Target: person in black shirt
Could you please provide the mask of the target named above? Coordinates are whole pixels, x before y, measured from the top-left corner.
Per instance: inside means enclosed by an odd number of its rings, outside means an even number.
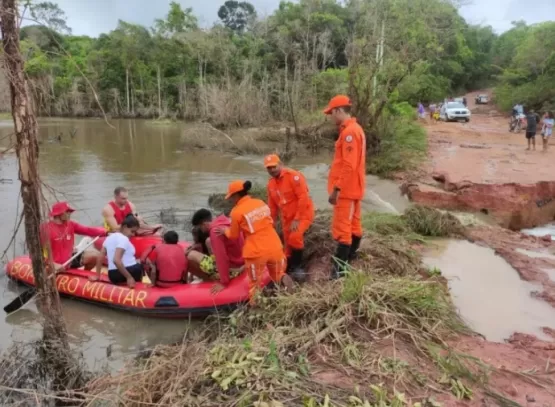
[[[528,113],[526,117],[527,120],[526,137],[528,144],[527,150],[530,150],[532,146],[534,151],[536,149],[535,142],[535,138],[537,131],[537,126],[540,121],[539,115],[532,109]]]

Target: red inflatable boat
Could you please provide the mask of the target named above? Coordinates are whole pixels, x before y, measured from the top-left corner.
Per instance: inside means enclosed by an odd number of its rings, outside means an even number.
[[[248,300],[248,276],[245,272],[234,278],[224,290],[214,296],[210,291],[215,282],[205,282],[197,284],[184,284],[169,288],[150,287],[138,282],[134,289],[130,289],[125,285],[115,285],[109,282],[105,269],[100,282],[91,282],[87,279],[96,272],[80,269],[71,269],[57,275],[57,287],[61,295],[141,315],[171,318],[185,318],[206,315],[215,311],[227,311]],[[22,256],[10,261],[6,267],[6,272],[9,277],[18,282],[28,286],[34,286],[34,279],[31,262],[29,256]],[[160,243],[161,238],[154,237],[138,237],[130,239],[136,248],[137,257],[141,256],[155,244]],[[271,281],[267,273],[261,283],[265,286]],[[183,247],[187,247],[187,243],[179,242]]]

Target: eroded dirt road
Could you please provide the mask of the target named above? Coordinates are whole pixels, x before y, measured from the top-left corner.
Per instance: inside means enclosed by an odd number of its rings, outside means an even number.
[[[429,160],[424,164],[419,173],[403,186],[405,191],[414,202],[443,209],[481,212],[491,215],[501,226],[516,230],[542,225],[553,220],[555,213],[555,144],[549,151],[526,151],[526,141],[524,133],[509,133],[508,128],[508,118],[496,111],[493,107],[473,106],[473,102],[468,105],[474,112],[470,123],[433,123],[429,122],[425,125],[429,136]],[[476,92],[466,96],[469,101],[473,101]],[[541,138],[538,134],[536,141],[541,145]]]
[[[491,248],[509,263],[521,279],[536,285],[538,290],[531,294],[555,307],[555,243],[551,242],[551,236],[539,237],[528,236],[520,232],[521,229],[539,226],[553,221],[555,214],[555,144],[546,152],[541,151],[541,136],[537,136],[537,151],[528,151],[524,132],[511,134],[508,130],[508,118],[491,107],[474,106],[474,96],[482,91],[466,95],[473,115],[470,123],[425,123],[428,134],[429,157],[418,172],[405,178],[403,189],[413,202],[442,209],[484,213],[490,215],[499,226],[476,226],[468,229],[467,236],[468,240]],[[550,361],[555,359],[555,342],[540,340],[534,336],[516,332],[504,343],[494,343],[478,338],[462,338],[451,343],[454,348],[479,358],[498,369],[492,376],[491,385],[500,394],[522,406],[555,406],[555,373]],[[478,395],[472,402],[454,405],[490,405]],[[540,327],[547,337],[555,338],[553,326]],[[481,273],[489,273],[484,268]]]

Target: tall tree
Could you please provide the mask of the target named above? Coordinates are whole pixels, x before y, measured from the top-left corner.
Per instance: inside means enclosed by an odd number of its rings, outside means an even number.
[[[235,0],[228,0],[218,9],[218,16],[227,28],[238,33],[242,33],[247,27],[256,17],[256,12],[254,7],[251,3],[244,1],[240,2]]]
[[[71,28],[67,25],[65,12],[55,3],[51,2],[46,2],[34,3],[27,1],[26,5],[29,9],[33,19],[53,30],[62,33],[71,34]]]
[[[31,97],[24,72],[24,63],[20,50],[16,0],[2,0],[0,8],[0,19],[4,56],[4,64],[9,83],[12,113],[16,138],[16,150],[19,167],[19,179],[21,183],[21,195],[23,204],[26,244],[31,258],[34,278],[38,296],[38,308],[43,318],[43,341],[48,361],[54,363],[56,375],[53,382],[59,386],[68,385],[71,356],[67,332],[62,313],[59,295],[56,286],[56,280],[46,273],[44,259],[40,241],[41,207],[41,199],[42,195],[38,161],[39,149],[37,137],[38,127]]]
[[[182,9],[181,5],[173,0],[170,4],[170,9],[165,19],[159,19],[155,20],[155,31],[159,34],[167,37],[172,36],[178,33],[184,33],[198,28],[198,21],[191,8]]]

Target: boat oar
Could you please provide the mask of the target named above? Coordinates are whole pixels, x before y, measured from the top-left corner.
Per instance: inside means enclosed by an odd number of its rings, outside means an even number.
[[[17,297],[11,302],[3,308],[6,313],[10,314],[16,311],[29,302],[37,293],[35,286],[25,291]],[[69,265],[76,258],[80,255],[100,237],[96,237],[90,241],[87,245],[77,252],[67,261],[63,265],[64,268]]]

